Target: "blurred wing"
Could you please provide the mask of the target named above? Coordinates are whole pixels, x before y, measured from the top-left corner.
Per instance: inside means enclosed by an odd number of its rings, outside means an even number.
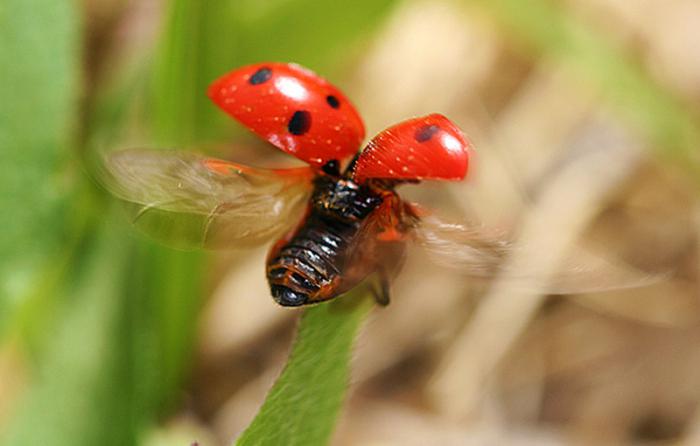
[[[425,250],[430,260],[441,266],[460,271],[473,277],[489,278],[495,275],[512,249],[512,244],[501,234],[488,234],[484,229],[445,221],[433,215],[421,218],[419,225],[414,231],[417,243]]]
[[[260,243],[282,232],[294,224],[301,214],[311,189],[312,170],[308,167],[289,169],[259,169],[185,152],[134,149],[111,153],[106,157],[104,178],[107,188],[117,197],[134,204],[134,223],[141,229],[158,239],[183,247],[200,246],[214,248],[230,248]]]
[[[508,259],[518,253],[518,249],[503,233],[489,232],[484,229],[445,221],[435,216],[422,217],[420,224],[414,231],[416,241],[426,252],[431,261],[440,266],[458,271],[463,274],[473,278],[490,279],[498,274],[500,278],[519,280],[525,286],[533,279],[537,279],[540,272],[534,267],[529,270],[515,270],[509,267]],[[563,260],[553,277],[548,277],[547,291],[551,294],[570,294],[602,291],[643,286],[657,282],[666,278],[666,274],[652,275],[622,264],[611,262],[582,249],[576,249]]]

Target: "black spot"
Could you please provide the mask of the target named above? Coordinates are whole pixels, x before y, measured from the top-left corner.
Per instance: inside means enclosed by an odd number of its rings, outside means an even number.
[[[414,137],[416,141],[421,142],[425,142],[431,139],[440,129],[437,125],[426,125],[417,130]]]
[[[269,67],[264,67],[259,69],[249,78],[248,82],[252,85],[256,85],[264,83],[269,80],[272,76],[272,71]]]
[[[326,101],[332,108],[337,109],[340,107],[340,102],[338,98],[336,96],[332,95],[328,95],[327,97],[326,95]]]
[[[324,172],[329,175],[334,176],[339,176],[340,174],[340,168],[339,164],[337,160],[331,160],[322,166],[323,173]]]
[[[306,133],[310,129],[311,123],[311,116],[309,112],[304,110],[300,110],[295,112],[291,118],[288,124],[288,131],[295,135],[302,135]]]

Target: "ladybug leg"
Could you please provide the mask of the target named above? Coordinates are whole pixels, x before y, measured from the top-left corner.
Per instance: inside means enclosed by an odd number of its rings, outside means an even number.
[[[375,210],[377,222],[381,229],[376,236],[378,241],[385,242],[397,242],[405,240],[406,235],[401,229],[401,209],[402,203],[395,194],[387,194],[379,208]]]
[[[373,297],[378,305],[383,306],[387,306],[390,302],[390,283],[389,276],[384,268],[380,268],[378,271],[378,277],[379,285],[378,289],[374,286],[370,287]]]

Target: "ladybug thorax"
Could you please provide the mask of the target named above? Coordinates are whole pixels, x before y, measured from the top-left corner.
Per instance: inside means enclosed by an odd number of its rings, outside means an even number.
[[[382,196],[367,186],[359,185],[350,179],[328,175],[323,175],[316,178],[314,182],[314,188],[311,200],[311,210],[317,215],[336,220],[351,222],[359,222],[368,216],[382,201]]]

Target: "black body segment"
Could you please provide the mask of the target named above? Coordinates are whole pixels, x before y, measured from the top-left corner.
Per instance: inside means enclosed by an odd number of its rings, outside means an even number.
[[[295,306],[309,303],[309,298],[323,293],[324,289],[340,282],[351,258],[353,243],[359,235],[366,219],[383,201],[382,196],[366,186],[360,186],[345,177],[325,174],[317,177],[314,182],[314,188],[310,202],[309,214],[304,222],[279,250],[269,259],[267,267],[267,278],[270,284],[272,295],[279,304],[287,306]]]

